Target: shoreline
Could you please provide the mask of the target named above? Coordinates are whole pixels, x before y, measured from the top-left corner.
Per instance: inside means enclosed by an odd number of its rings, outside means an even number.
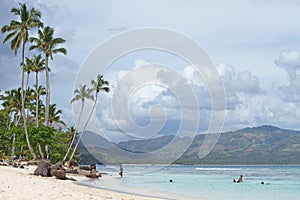
[[[23,169],[17,168],[10,166],[0,166],[0,172],[1,176],[0,185],[0,199],[43,199],[64,199],[77,200],[86,199],[121,200],[148,200],[161,199],[163,198],[149,197],[146,193],[145,196],[141,195],[124,193],[119,191],[113,191],[108,189],[98,188],[82,184],[82,182],[89,179],[83,176],[71,174],[66,175],[73,178],[78,181],[62,180],[57,179],[54,177],[42,177],[33,175],[33,172],[36,168],[36,166],[27,166]]]
[[[166,194],[151,190],[133,187],[123,185],[117,180],[120,179],[117,175],[111,175],[105,174],[107,175],[103,175],[101,178],[94,180],[86,179],[76,183],[77,184],[97,189],[101,189],[105,190],[124,194],[131,195],[153,199],[168,200],[179,200],[186,199],[186,197],[180,196],[178,195]]]

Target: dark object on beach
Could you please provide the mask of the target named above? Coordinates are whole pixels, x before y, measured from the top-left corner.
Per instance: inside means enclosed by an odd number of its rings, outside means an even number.
[[[79,173],[77,168],[70,167],[72,168],[66,168],[66,173],[80,174]]]
[[[237,180],[233,179],[233,183],[236,183],[236,181]]]
[[[172,178],[171,180],[170,178],[170,182],[173,182]]]
[[[88,178],[99,179],[97,178],[101,177],[101,173],[90,173],[92,174],[84,175]]]
[[[264,184],[264,182],[261,182],[261,184]]]
[[[96,164],[91,164],[90,167],[90,171],[95,171],[96,169]]]
[[[78,166],[78,165],[77,161],[76,161],[72,159],[73,160],[68,161],[68,167]]]
[[[89,171],[90,170],[90,166],[80,166],[79,168],[83,170]]]
[[[52,173],[51,174],[57,178],[57,179],[66,180],[67,179],[66,176],[66,172],[65,171],[55,170],[50,172]]]
[[[51,177],[50,168],[50,162],[45,160],[41,160],[38,164],[38,165],[34,172],[34,175],[39,175],[45,177]]]
[[[68,179],[66,177],[66,170],[63,168],[63,164],[60,162],[59,162],[57,163],[56,164],[51,166],[50,168],[50,172],[52,176],[54,176],[59,179],[64,180]]]
[[[1,160],[0,161],[0,166],[9,166],[9,163],[7,161]]]

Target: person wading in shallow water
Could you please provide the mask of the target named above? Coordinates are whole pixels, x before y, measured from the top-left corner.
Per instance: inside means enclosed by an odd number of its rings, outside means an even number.
[[[236,181],[234,178],[233,181],[235,183],[242,183],[243,181],[243,175],[240,175],[239,179]]]
[[[123,169],[122,165],[120,165],[119,174],[122,178],[123,176]]]
[[[239,180],[238,178],[237,183],[242,183],[243,181],[243,175],[240,175]]]

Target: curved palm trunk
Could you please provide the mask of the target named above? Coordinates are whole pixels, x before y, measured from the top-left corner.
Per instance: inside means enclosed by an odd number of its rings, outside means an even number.
[[[65,155],[63,159],[63,163],[65,161],[74,143],[76,136],[77,131],[75,130],[72,140]],[[84,108],[84,101],[82,101],[81,109],[80,112],[76,128],[77,128],[78,131],[79,129],[79,125],[81,118],[82,113]]]
[[[36,122],[36,129],[39,125],[39,117],[38,119],[39,114],[38,111],[39,111],[38,107],[39,109],[39,100],[38,85],[38,72],[36,72],[36,120],[35,118]]]
[[[46,56],[45,59],[46,75],[46,99],[45,116],[45,125],[48,126],[49,126],[49,114],[50,98],[50,84],[49,75],[48,60],[48,56]]]
[[[71,156],[69,160],[72,160],[74,156],[80,141],[81,141],[82,137],[87,126],[90,120],[95,108],[97,101],[98,93],[96,93],[96,96],[94,104],[90,114],[87,120],[81,133],[80,134],[79,138],[74,148]]]
[[[36,159],[37,157],[30,143],[27,127],[27,120],[25,114],[25,100],[24,83],[24,76],[25,72],[23,67],[24,65],[24,56],[25,46],[25,42],[23,42],[22,51],[22,63],[21,61],[22,69],[22,80],[21,93],[21,97],[22,105],[21,114],[23,118],[23,122],[25,134],[26,139],[28,146],[30,152],[33,157],[33,159]]]

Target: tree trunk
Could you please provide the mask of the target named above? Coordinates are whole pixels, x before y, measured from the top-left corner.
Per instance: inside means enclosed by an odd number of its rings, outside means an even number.
[[[12,138],[12,144],[11,155],[12,159],[15,155],[15,133],[13,133]]]
[[[11,156],[12,158],[15,154],[15,133],[13,133],[12,138],[12,143]],[[13,121],[9,120],[8,125],[8,130],[10,130],[12,122]],[[9,119],[12,119],[12,112],[10,112],[9,117]]]
[[[24,66],[24,55],[25,47],[25,43],[23,40],[22,55],[22,59],[21,63],[22,71],[22,79],[21,94],[22,106],[21,113],[23,118],[23,122],[25,134],[26,139],[28,147],[30,152],[33,157],[33,159],[36,159],[37,157],[30,143],[27,127],[27,120],[25,114],[25,101],[24,84],[24,73],[25,75]]]
[[[46,152],[47,156],[46,154],[46,159],[49,160],[50,158],[50,152],[49,145],[46,145],[45,148]]]
[[[39,124],[39,120],[38,116],[39,118],[39,112],[38,114],[39,110],[39,99],[38,86],[39,88],[38,83],[38,72],[36,72],[36,128],[38,128]]]
[[[30,73],[27,72],[27,76],[26,85],[26,91],[28,89],[29,83]]]
[[[49,124],[49,114],[50,98],[50,84],[49,75],[48,60],[48,56],[45,56],[45,60],[46,74],[46,99],[45,116],[45,125],[48,126]]]
[[[77,123],[76,129],[71,142],[65,155],[63,159],[63,162],[66,160],[69,153],[72,147],[76,137],[77,131],[78,129],[79,131],[79,125],[81,118],[82,112],[84,108],[84,101],[82,101],[81,109],[80,112],[79,117]]]
[[[77,141],[72,153],[71,157],[70,157],[69,161],[72,160],[75,154],[75,153],[80,141],[81,140],[85,130],[90,120],[95,108],[97,101],[98,92],[97,94],[96,92],[96,97],[93,107],[89,116],[80,135],[78,141]]]
[[[38,143],[38,147],[41,158],[42,159],[44,159],[44,155],[42,151],[41,145]]]
[[[22,111],[19,112],[21,113],[17,113],[14,115],[17,115],[15,123],[15,126],[18,126],[21,118],[22,116]]]

